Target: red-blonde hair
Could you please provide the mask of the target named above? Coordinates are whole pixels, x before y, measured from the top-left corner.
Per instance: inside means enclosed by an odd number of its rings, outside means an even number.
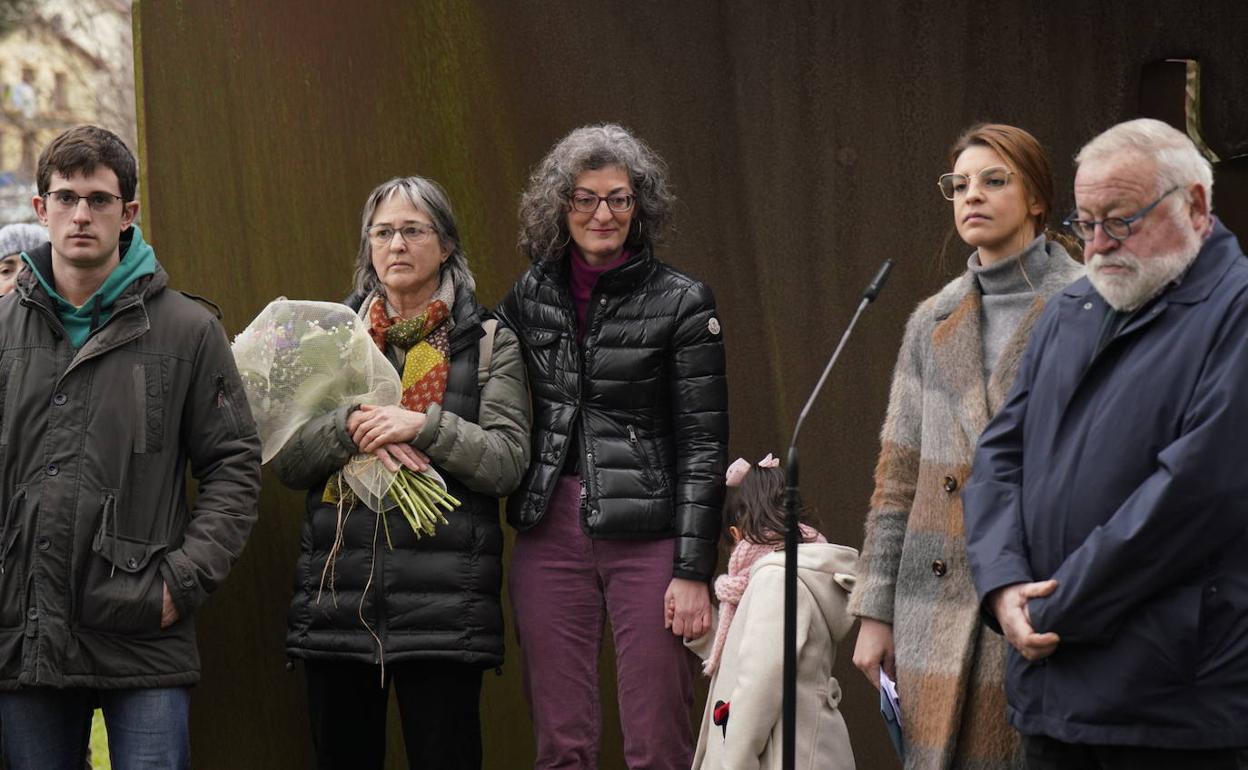
[[[1054,204],[1054,185],[1050,163],[1043,148],[1033,135],[1020,128],[1004,124],[982,123],[969,127],[955,142],[949,152],[949,164],[952,169],[961,153],[973,146],[983,146],[991,149],[1004,159],[1023,182],[1025,192],[1034,198],[1041,210],[1033,219],[1033,235],[1038,236],[1044,232]]]

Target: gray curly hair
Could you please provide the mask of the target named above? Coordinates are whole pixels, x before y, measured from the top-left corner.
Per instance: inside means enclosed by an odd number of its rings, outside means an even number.
[[[397,194],[431,218],[442,247],[450,251],[448,258],[442,263],[440,275],[443,280],[449,275],[456,287],[462,286],[475,293],[475,281],[468,264],[449,199],[441,186],[428,178],[416,176],[394,178],[376,187],[369,195],[363,210],[359,249],[354,270],[354,290],[359,294],[382,292],[382,286],[373,266],[368,230],[378,207]]]
[[[667,179],[667,165],[644,142],[616,123],[578,127],[558,142],[531,173],[528,187],[521,197],[519,215],[521,226],[518,245],[522,253],[534,261],[560,259],[567,250],[570,238],[567,222],[568,202],[578,176],[583,172],[618,165],[627,170],[636,200],[633,219],[626,243],[631,248],[651,247],[661,242],[675,201]]]

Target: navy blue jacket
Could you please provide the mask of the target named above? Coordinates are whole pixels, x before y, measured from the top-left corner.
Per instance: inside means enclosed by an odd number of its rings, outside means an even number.
[[[1067,742],[1199,749],[1248,746],[1248,263],[1235,237],[1217,222],[1186,275],[1134,315],[1099,353],[1095,354],[1107,306],[1085,277],[1053,297],[1037,323],[1010,397],[982,436],[963,499],[969,557],[980,600],[995,589],[1022,581],[1057,579],[1056,593],[1028,605],[1033,627],[1062,637],[1055,654],[1030,664],[1011,648],[1006,682],[1010,722],[1024,734],[1042,734]]]

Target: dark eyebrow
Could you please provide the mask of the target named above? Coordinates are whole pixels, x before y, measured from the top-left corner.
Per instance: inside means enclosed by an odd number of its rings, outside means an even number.
[[[629,187],[621,186],[608,191],[607,196],[613,195],[622,192],[626,194],[634,194]],[[592,195],[596,195],[598,194],[588,188],[580,187],[576,187],[572,192],[584,192]]]
[[[79,196],[81,197],[90,197],[91,195],[102,194],[108,195],[117,198],[122,198],[120,194],[102,190],[94,190]],[[77,195],[79,195],[77,192],[69,188],[57,188],[48,192],[49,195],[63,193],[71,193]]]

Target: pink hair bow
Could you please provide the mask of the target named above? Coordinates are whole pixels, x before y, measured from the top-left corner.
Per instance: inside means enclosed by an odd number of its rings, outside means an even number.
[[[749,463],[743,458],[739,458],[730,464],[726,471],[725,482],[727,487],[738,487],[751,467]]]
[[[738,487],[752,466],[743,458],[738,458],[730,464],[726,471],[725,482],[727,487]],[[779,467],[779,460],[769,453],[757,463],[759,468],[774,468]]]

